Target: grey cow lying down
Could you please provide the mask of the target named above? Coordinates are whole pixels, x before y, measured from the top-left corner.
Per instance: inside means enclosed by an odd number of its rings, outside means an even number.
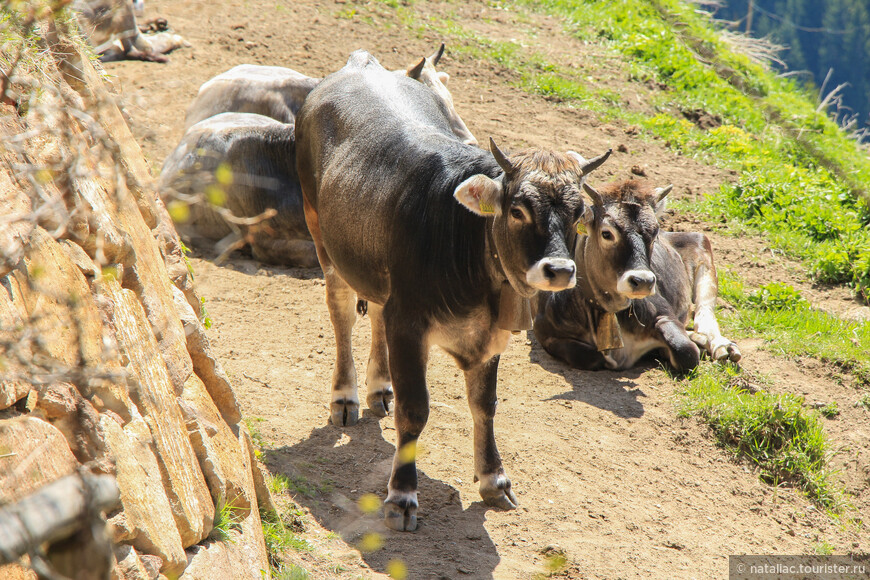
[[[672,367],[679,371],[690,370],[698,365],[701,348],[717,361],[739,362],[741,356],[736,344],[722,336],[714,313],[718,284],[710,242],[705,235],[698,233],[659,232],[658,218],[671,187],[655,189],[638,181],[631,180],[607,184],[598,192],[587,184],[585,188],[593,202],[579,222],[578,232],[585,227],[586,235],[578,235],[575,242],[574,257],[577,268],[577,285],[573,289],[553,294],[540,294],[533,332],[547,352],[574,367],[588,370],[629,368],[651,351],[664,351]],[[694,329],[686,330],[694,316]]]
[[[222,113],[196,124],[185,133],[181,142],[164,163],[158,187],[162,198],[175,198],[189,202],[190,216],[185,222],[177,224],[180,233],[196,245],[204,245],[211,241],[226,240],[217,249],[230,249],[242,242],[249,243],[254,258],[269,263],[307,267],[317,267],[317,256],[304,219],[301,191],[296,171],[294,125],[282,123],[266,116],[248,113]],[[273,209],[274,216],[262,220],[244,218],[255,218]],[[203,194],[208,201],[196,198]]]
[[[273,264],[308,267],[317,267],[316,253],[304,221],[301,192],[295,168],[296,154],[293,122],[307,95],[321,80],[281,67],[240,65],[210,80],[201,87],[197,97],[188,109],[187,122],[199,120],[188,128],[180,143],[165,161],[160,177],[159,190],[163,200],[179,199],[190,204],[190,216],[178,228],[181,234],[195,245],[215,245],[220,252],[248,243],[256,259]],[[477,142],[455,110],[451,96],[445,85],[448,76],[434,68],[444,52],[443,43],[439,50],[409,68],[393,71],[395,77],[409,77],[426,86],[443,105],[453,133],[464,143],[473,145]],[[232,179],[232,183],[218,183],[218,167]],[[270,209],[277,213],[267,220],[252,219]],[[215,187],[224,207],[216,207],[204,200],[215,201]]]
[[[122,60],[141,60],[157,62],[168,62],[166,54],[180,47],[191,46],[181,36],[167,31],[151,35],[143,35],[138,27],[135,12],[143,9],[142,2],[133,2],[129,0],[75,0],[73,6],[79,23],[85,35],[103,62]]]
[[[323,79],[308,76],[288,68],[276,66],[265,66],[242,64],[214,77],[201,86],[196,97],[187,110],[184,127],[189,128],[200,121],[222,112],[244,112],[265,115],[285,123],[293,122],[307,95]],[[435,69],[446,48],[442,43],[436,52],[407,68],[393,71],[397,76],[405,76],[419,81],[430,88],[446,104],[453,132],[467,144],[477,144],[476,140],[455,110],[452,97],[447,87],[449,74]]]

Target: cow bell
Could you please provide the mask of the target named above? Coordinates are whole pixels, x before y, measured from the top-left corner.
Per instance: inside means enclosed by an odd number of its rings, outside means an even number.
[[[596,343],[599,351],[607,351],[622,348],[624,344],[618,320],[616,314],[611,312],[606,312],[601,316],[596,333]]]

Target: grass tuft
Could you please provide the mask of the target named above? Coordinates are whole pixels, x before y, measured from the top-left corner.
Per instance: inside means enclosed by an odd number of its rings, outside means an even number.
[[[838,513],[843,507],[842,493],[827,465],[830,451],[818,414],[805,408],[803,398],[790,394],[776,395],[762,391],[747,392],[737,370],[732,367],[704,365],[686,379],[680,402],[681,416],[700,415],[713,431],[719,443],[759,466],[761,480],[774,485],[789,485],[802,490],[815,502],[834,513]]]
[[[241,529],[241,522],[244,518],[239,509],[231,505],[231,503],[225,502],[221,505],[217,506],[212,530],[209,534],[209,538],[216,541],[236,543],[231,533],[232,531]]]
[[[735,306],[735,311],[722,317],[723,326],[730,332],[750,336],[757,336],[765,339],[765,348],[776,353],[791,356],[809,356],[835,366],[854,375],[858,385],[870,385],[870,323],[844,320],[814,308],[792,287],[781,283],[772,283],[763,286],[755,292],[747,293],[741,281],[728,269],[719,269],[720,296]]]

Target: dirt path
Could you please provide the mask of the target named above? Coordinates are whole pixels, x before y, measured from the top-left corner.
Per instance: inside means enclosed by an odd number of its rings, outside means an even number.
[[[247,416],[254,418],[268,446],[263,459],[270,472],[288,474],[297,484],[296,501],[306,509],[312,549],[292,556],[312,571],[312,578],[374,576],[384,572],[390,559],[403,559],[413,578],[528,578],[545,571],[546,556],[556,545],[569,559],[564,578],[727,578],[727,554],[808,553],[827,543],[838,553],[870,549],[867,531],[842,528],[795,492],[763,485],[753,470],[717,448],[696,421],[676,419],[674,382],[653,366],[624,373],[573,371],[554,361],[524,336],[515,337],[501,361],[497,423],[498,444],[520,500],[519,510],[502,513],[482,505],[473,481],[471,427],[460,372],[445,353],[433,351],[429,367],[432,413],[419,450],[421,529],[412,535],[390,532],[354,507],[365,492],[383,497],[396,435],[391,417],[379,420],[365,413],[359,425],[345,430],[328,425],[328,389],[334,350],[320,271],[265,267],[238,255],[221,268],[204,259],[193,259],[198,284],[214,323],[211,333],[215,350],[234,383]],[[389,11],[339,18],[353,6],[342,2],[245,0],[231,4],[199,0],[187,2],[151,1],[147,12],[162,15],[195,46],[173,54],[170,64],[116,63],[107,67],[127,100],[131,123],[155,171],[180,138],[185,108],[203,81],[239,63],[278,64],[318,76],[340,68],[350,51],[364,46],[390,67],[403,66],[432,51],[441,39],[427,33],[420,36],[389,20]],[[642,164],[655,182],[674,183],[679,195],[703,195],[731,175],[669,152],[658,143],[641,140],[626,127],[598,122],[591,113],[525,94],[510,84],[511,72],[449,57],[440,66],[449,73],[457,108],[478,138],[492,135],[508,148],[536,145],[593,153],[623,143],[628,152],[617,154],[598,178],[627,175],[631,166]],[[865,410],[851,406],[857,395],[846,377],[813,361],[775,359],[749,341],[740,343],[747,371],[769,382],[772,391],[805,394],[810,401],[837,402],[842,414],[826,425],[841,453],[835,460],[860,512],[870,513],[867,497],[870,431]],[[465,23],[494,38],[515,38],[586,68],[614,89],[625,78],[618,62],[562,35],[557,22],[495,9],[480,3],[414,4],[418,18],[451,10],[464,13]],[[758,240],[725,238],[712,231],[719,261],[753,282],[786,278],[827,309],[863,313],[844,291],[816,289],[805,283],[797,266],[781,259]],[[373,529],[385,537],[384,549],[362,554],[354,549],[362,533]],[[354,336],[358,368],[363,370],[370,336],[367,321],[361,321]],[[621,83],[628,103],[642,103],[645,88]],[[671,224],[680,229],[713,227],[682,216]],[[548,32],[535,38],[529,31],[533,25]]]

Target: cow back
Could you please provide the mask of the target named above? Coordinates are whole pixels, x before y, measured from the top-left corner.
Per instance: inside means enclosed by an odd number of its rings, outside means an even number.
[[[188,108],[185,123],[188,128],[201,121],[217,114],[228,112],[242,112],[264,115],[285,123],[292,123],[310,91],[322,80],[310,77],[288,68],[275,66],[239,65],[209,80],[200,87],[197,96]]]
[[[323,80],[309,95],[299,114],[297,125],[299,173],[305,195],[317,214],[325,249],[343,277],[364,297],[383,304],[389,298],[415,302],[457,314],[489,291],[483,259],[485,239],[484,219],[469,212],[452,198],[456,186],[477,172],[496,177],[501,172],[490,153],[462,143],[452,132],[444,104],[426,87],[415,81],[389,73],[370,56],[356,52],[345,68]]]

